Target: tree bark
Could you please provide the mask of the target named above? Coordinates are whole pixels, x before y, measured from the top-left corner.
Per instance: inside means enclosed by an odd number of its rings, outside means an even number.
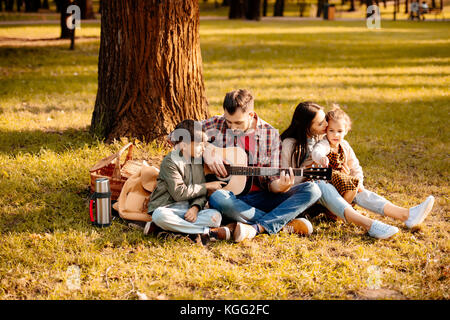
[[[39,4],[38,6],[38,2],[34,0],[25,0],[25,12],[37,12],[40,6],[40,1]]]
[[[261,17],[261,0],[247,0],[247,8],[245,16],[247,20],[254,20],[259,21]]]
[[[75,31],[75,29],[71,30],[68,28],[66,23],[67,19],[67,18],[71,15],[66,12],[68,7],[72,4],[72,0],[62,0],[60,10],[61,8],[60,20],[61,34],[60,38],[63,39],[70,39]]]
[[[155,140],[163,140],[176,124],[185,119],[204,119],[208,116],[207,103],[202,73],[202,62],[199,37],[199,11],[198,0],[121,0],[103,0],[101,10],[101,34],[98,70],[98,91],[91,123],[91,132],[105,138],[107,143],[124,136],[142,138],[147,142]]]
[[[355,0],[351,0],[350,3],[350,8],[347,10],[350,12],[356,11],[355,8]]]
[[[324,7],[323,9],[324,4],[328,3],[328,0],[318,0],[318,5],[317,10],[316,17],[320,17],[323,13]]]
[[[80,8],[81,15],[81,19],[83,20],[88,19],[95,19],[95,16],[93,8],[92,0],[77,0],[76,3]]]
[[[13,11],[14,1],[15,0],[6,0],[5,3],[5,11],[13,12],[11,11]]]
[[[59,13],[61,12],[62,0],[55,0],[54,3],[55,1],[56,8],[56,12]]]
[[[284,7],[285,1],[283,0],[276,0],[275,4],[274,5],[274,12],[273,16],[283,16],[284,14]]]
[[[366,18],[370,17],[372,14],[373,13],[368,13],[367,10],[369,6],[373,5],[373,2],[375,1],[371,0],[367,0],[365,1],[366,7],[366,11],[365,9],[366,14]]]
[[[245,17],[246,7],[246,1],[244,0],[230,0],[229,19],[242,19]]]
[[[268,4],[268,0],[263,0],[263,10],[262,14],[265,18],[267,15],[267,10]]]

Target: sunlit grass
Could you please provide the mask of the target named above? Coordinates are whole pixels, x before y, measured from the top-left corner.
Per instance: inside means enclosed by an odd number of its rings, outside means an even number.
[[[254,241],[236,245],[225,241],[203,248],[179,239],[163,240],[149,237],[116,221],[107,229],[94,229],[88,221],[89,169],[96,161],[118,149],[124,142],[106,145],[88,133],[97,87],[97,68],[99,25],[83,26],[76,36],[93,37],[77,42],[76,51],[68,51],[69,42],[41,41],[38,47],[19,39],[13,44],[0,43],[0,235],[0,299],[136,299],[138,290],[152,299],[281,299],[365,298],[361,290],[369,288],[370,269],[377,265],[380,288],[392,290],[398,295],[380,295],[378,298],[449,299],[449,132],[448,128],[449,110],[450,59],[448,23],[386,22],[380,31],[367,30],[364,22],[233,22],[225,21],[202,21],[200,29],[205,84],[211,114],[221,113],[224,93],[237,88],[249,88],[255,96],[255,108],[259,115],[280,130],[287,128],[295,107],[300,101],[311,100],[328,107],[335,103],[342,104],[354,121],[353,128],[348,137],[365,171],[365,185],[401,206],[413,206],[432,193],[436,198],[435,209],[419,230],[412,233],[397,222],[368,213],[372,217],[398,226],[402,231],[392,239],[383,242],[371,239],[355,226],[313,220],[315,231],[311,237],[299,237],[285,234],[258,237]],[[0,26],[0,37],[31,39],[55,38],[59,36],[59,26]],[[165,151],[152,144],[138,143],[135,156],[153,160]],[[81,290],[70,290],[67,285],[67,268],[73,264],[81,268]]]

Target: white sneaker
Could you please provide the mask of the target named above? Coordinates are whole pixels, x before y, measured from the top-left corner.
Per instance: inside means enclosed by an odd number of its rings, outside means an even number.
[[[397,227],[382,223],[382,222],[375,220],[374,220],[368,233],[370,236],[379,239],[385,239],[389,238],[398,232],[399,230]]]
[[[256,235],[256,229],[251,226],[250,225],[238,222],[236,226],[236,228],[234,232],[234,241],[236,242],[240,242],[244,240],[245,239],[251,239],[255,237]]]
[[[422,223],[432,209],[434,202],[434,198],[431,194],[425,201],[418,205],[409,209],[409,217],[405,222],[406,226],[411,229],[412,228]]]

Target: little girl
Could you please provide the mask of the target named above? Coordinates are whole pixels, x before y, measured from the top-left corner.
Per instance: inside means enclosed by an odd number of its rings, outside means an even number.
[[[358,160],[353,150],[349,144],[344,138],[351,128],[351,121],[348,115],[336,105],[333,110],[329,111],[326,115],[326,121],[328,122],[327,133],[325,137],[314,145],[312,153],[312,160],[318,164],[326,167],[328,166],[333,169],[331,183],[345,200],[351,204],[358,191],[362,191],[363,172]]]
[[[325,137],[314,145],[311,155],[313,161],[320,165],[333,167],[332,184],[345,200],[351,204],[354,203],[378,214],[385,215],[398,220],[404,221],[408,228],[413,228],[419,225],[426,217],[433,207],[434,202],[434,198],[431,194],[423,203],[409,209],[396,206],[381,196],[364,188],[363,183],[363,172],[358,160],[353,150],[349,144],[344,138],[351,128],[351,121],[348,115],[341,109],[337,105],[333,109],[326,114],[326,120],[328,124]],[[396,228],[392,228],[394,234]]]

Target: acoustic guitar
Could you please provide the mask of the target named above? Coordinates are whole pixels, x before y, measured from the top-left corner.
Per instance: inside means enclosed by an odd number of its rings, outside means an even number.
[[[224,164],[224,165],[228,175],[224,178],[216,176],[205,163],[204,170],[207,182],[214,181],[223,181],[228,183],[222,188],[231,191],[236,195],[243,193],[247,193],[250,189],[253,183],[253,178],[259,176],[279,176],[283,170],[288,174],[289,168],[263,167],[248,166],[247,155],[244,149],[237,147],[222,148],[214,147],[211,149],[212,155],[218,154],[230,164]],[[332,170],[331,168],[316,168],[293,168],[293,172],[295,176],[305,177],[311,180],[331,180]]]

